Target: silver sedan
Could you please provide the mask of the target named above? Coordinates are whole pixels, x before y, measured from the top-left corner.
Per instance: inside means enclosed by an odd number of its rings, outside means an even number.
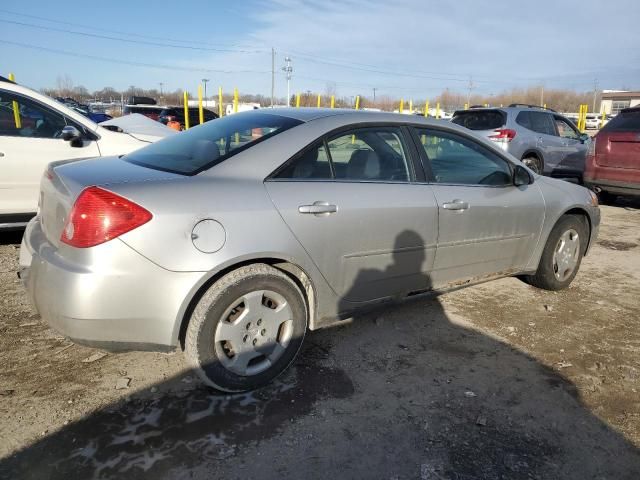
[[[245,391],[264,385],[288,367],[300,348],[306,332],[340,322],[364,308],[421,294],[430,295],[500,277],[516,276],[537,287],[553,290],[566,288],[576,275],[582,258],[596,238],[600,216],[595,194],[579,186],[535,175],[514,158],[465,129],[449,123],[410,116],[368,112],[313,109],[282,109],[247,112],[215,120],[121,157],[52,163],[42,178],[39,213],[27,226],[20,252],[21,276],[39,313],[54,328],[79,343],[118,349],[184,349],[186,357],[207,384],[224,391]]]

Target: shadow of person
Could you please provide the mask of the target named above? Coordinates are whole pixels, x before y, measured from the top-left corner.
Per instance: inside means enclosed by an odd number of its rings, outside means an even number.
[[[386,306],[342,326],[309,333],[295,365],[264,390],[240,395],[220,395],[194,383],[192,371],[167,380],[90,414],[0,460],[0,478],[43,479],[135,478],[140,479],[281,478],[451,479],[611,479],[637,480],[640,476],[640,453],[635,446],[589,411],[573,384],[551,369],[499,339],[476,330],[466,318],[446,310],[438,299],[419,297],[403,304]],[[355,298],[387,282],[398,287],[430,286],[429,276],[423,272],[431,260],[416,245],[415,233],[408,233],[394,243],[393,264],[381,269],[365,269],[356,275],[345,297]],[[514,279],[513,290],[530,288]],[[53,384],[59,365],[51,365]],[[52,358],[47,360],[63,364],[64,360]]]
[[[433,258],[427,258],[427,249],[422,238],[417,232],[410,230],[404,230],[395,237],[393,248],[390,252],[374,252],[370,255],[357,256],[344,259],[344,268],[346,281],[351,283],[350,288],[346,290],[339,302],[338,310],[341,316],[351,311],[362,310],[370,301],[375,305],[404,296],[411,292],[424,292],[431,289],[431,283],[430,278],[426,272],[433,261]],[[381,264],[386,263],[383,268],[354,268],[362,265]],[[349,279],[349,272],[357,270],[357,275]]]

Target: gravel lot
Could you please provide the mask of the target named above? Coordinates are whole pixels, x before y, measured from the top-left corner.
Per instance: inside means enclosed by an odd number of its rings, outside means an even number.
[[[0,244],[0,478],[66,479],[115,478],[157,479],[244,478],[517,479],[640,479],[640,202],[603,207],[603,223],[599,239],[570,289],[556,293],[537,290],[514,279],[504,279],[427,300],[421,299],[363,316],[350,324],[309,334],[297,363],[272,386],[252,394],[223,396],[204,388],[186,368],[180,353],[124,353],[99,356],[100,351],[74,345],[45,326],[29,303],[16,276],[19,235],[2,235]]]

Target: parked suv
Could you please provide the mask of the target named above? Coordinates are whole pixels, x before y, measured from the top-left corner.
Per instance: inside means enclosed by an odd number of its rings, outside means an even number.
[[[586,162],[585,175],[585,183],[599,193],[602,203],[612,202],[614,195],[629,195],[640,196],[640,107],[635,107],[622,110],[619,114],[607,123],[594,138],[589,150]]]
[[[166,125],[170,122],[173,121],[179,122],[181,129],[185,129],[185,122],[184,107],[177,106],[179,107],[167,107],[162,110],[157,120]],[[189,111],[189,123],[191,127],[199,124],[199,107],[188,107]],[[204,123],[205,122],[218,118],[217,114],[210,110],[203,108]]]
[[[529,105],[512,104],[504,108],[478,108],[456,111],[453,116],[452,122],[472,130],[477,134],[499,144],[501,148],[519,159],[528,167],[537,173],[556,177],[575,178],[582,181],[587,150],[591,141],[588,135],[580,133],[572,121],[550,109]]]

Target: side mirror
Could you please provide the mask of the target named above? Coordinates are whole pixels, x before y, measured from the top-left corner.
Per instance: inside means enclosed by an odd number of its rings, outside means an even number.
[[[61,138],[65,141],[69,141],[72,147],[82,147],[82,136],[79,130],[75,126],[68,125],[63,128],[61,134]]]
[[[581,143],[583,143],[587,142],[591,138],[588,134],[584,133],[581,133],[579,137],[579,141],[580,139]]]
[[[534,178],[530,173],[524,166],[520,165],[516,165],[514,170],[513,181],[514,186],[520,186],[532,184],[534,182]]]

